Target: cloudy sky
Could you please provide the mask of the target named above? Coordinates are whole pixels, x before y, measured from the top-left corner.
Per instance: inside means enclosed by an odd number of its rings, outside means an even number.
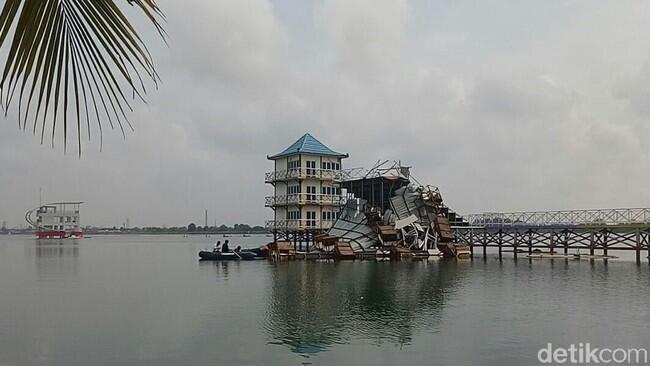
[[[263,207],[263,197],[272,191],[263,182],[264,172],[273,169],[265,155],[278,152],[308,131],[332,148],[350,154],[345,167],[369,166],[379,159],[400,159],[411,166],[418,180],[439,186],[448,205],[461,213],[500,211],[650,206],[650,155],[647,141],[650,136],[650,4],[646,1],[589,1],[275,0],[158,0],[166,15],[170,47],[165,47],[138,16],[136,22],[148,40],[164,84],[149,95],[147,105],[139,104],[131,117],[136,130],[123,139],[119,130],[105,132],[102,153],[96,139],[86,146],[81,160],[73,152],[64,155],[60,145],[54,150],[29,133],[20,132],[12,115],[0,121],[0,220],[18,226],[26,210],[38,204],[40,187],[45,201],[85,200],[84,224],[119,225],[128,217],[132,225],[183,225],[203,222],[203,209],[210,210],[210,222],[262,224],[272,213]]]

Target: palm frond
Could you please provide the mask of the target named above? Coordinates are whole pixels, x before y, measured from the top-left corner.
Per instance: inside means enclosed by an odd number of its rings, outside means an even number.
[[[124,135],[126,128],[133,128],[126,114],[132,110],[131,101],[135,99],[145,101],[144,96],[147,92],[144,79],[150,79],[156,87],[160,79],[154,66],[151,55],[135,29],[114,0],[6,0],[0,16],[0,49],[4,48],[6,40],[9,45],[0,83],[0,104],[6,115],[13,104],[18,104],[18,124],[23,131],[28,128],[44,142],[49,127],[51,143],[54,148],[57,131],[62,131],[64,152],[68,144],[68,135],[76,128],[78,152],[82,151],[82,128],[86,128],[89,141],[91,137],[91,120],[95,120],[99,128],[100,150],[102,145],[102,123],[108,121],[112,129],[118,126]],[[154,0],[126,0],[125,4],[137,7],[153,24],[164,40],[166,35],[160,23],[164,16]],[[69,127],[70,114],[74,120],[73,127]]]

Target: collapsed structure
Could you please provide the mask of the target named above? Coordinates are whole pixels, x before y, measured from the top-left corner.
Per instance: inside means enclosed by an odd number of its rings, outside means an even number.
[[[457,243],[451,224],[464,225],[463,220],[444,204],[439,188],[429,185],[420,185],[410,174],[410,168],[403,166],[398,162],[385,161],[377,164],[370,170],[357,169],[346,172],[346,179],[340,184],[347,192],[347,199],[338,218],[327,232],[316,237],[318,248],[327,251],[340,251],[344,248],[355,253],[375,253],[397,257],[424,256],[440,254],[447,256],[456,256],[469,254],[469,249],[465,243]]]

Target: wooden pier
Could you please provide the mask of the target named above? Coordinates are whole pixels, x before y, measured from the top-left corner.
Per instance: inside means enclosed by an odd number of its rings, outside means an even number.
[[[536,227],[511,225],[493,226],[487,225],[485,226],[476,226],[454,227],[454,231],[457,241],[468,243],[473,257],[477,249],[482,250],[483,256],[487,256],[487,248],[496,248],[500,260],[506,251],[512,253],[516,259],[518,255],[525,255],[529,257],[541,250],[551,254],[560,253],[566,256],[579,250],[587,251],[591,259],[600,254],[606,259],[612,251],[635,251],[637,264],[641,264],[644,252],[650,261],[650,227],[637,228],[625,227],[556,227],[550,226]]]

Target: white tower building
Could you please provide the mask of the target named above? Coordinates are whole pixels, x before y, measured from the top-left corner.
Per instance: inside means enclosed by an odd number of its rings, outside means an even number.
[[[348,154],[335,152],[307,133],[283,151],[277,154],[266,157],[274,162],[274,171],[265,174],[265,182],[271,184],[274,188],[274,195],[265,198],[265,206],[274,209],[274,219],[266,222],[266,227],[274,232],[274,240],[281,239],[291,240],[295,243],[306,243],[313,242],[313,236],[327,230],[337,218],[341,207],[346,202],[342,195],[340,183],[343,177],[342,170],[342,159],[347,158]]]

